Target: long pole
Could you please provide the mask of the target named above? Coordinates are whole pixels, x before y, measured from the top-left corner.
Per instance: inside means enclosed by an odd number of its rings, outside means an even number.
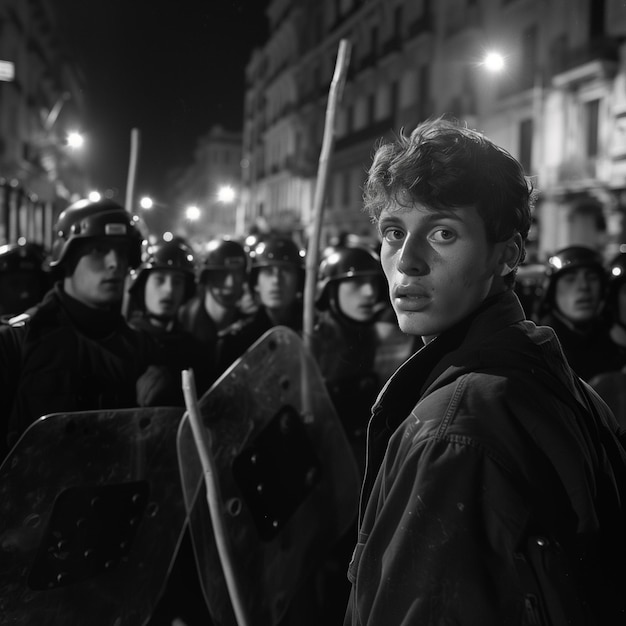
[[[197,397],[193,370],[182,370],[182,386],[189,420],[203,472],[208,506],[216,545],[234,615],[238,626],[251,626],[237,578],[227,530],[222,511],[223,507],[221,498],[216,466],[211,450],[210,435],[203,425]]]
[[[345,38],[339,41],[338,53],[332,81],[330,87],[327,105],[322,146],[319,159],[313,207],[313,227],[307,248],[306,261],[306,269],[303,310],[303,343],[310,350],[314,324],[314,305],[319,253],[319,245],[323,212],[323,208],[329,164],[335,137],[335,118],[337,106],[342,94],[349,62],[350,50],[350,44]]]
[[[132,212],[134,203],[134,189],[136,177],[137,165],[139,155],[140,139],[140,134],[138,128],[133,128],[131,131],[131,141],[129,165],[126,190],[125,207],[127,211]]]

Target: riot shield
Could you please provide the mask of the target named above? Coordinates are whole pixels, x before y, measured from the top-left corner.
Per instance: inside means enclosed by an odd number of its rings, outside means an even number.
[[[356,461],[313,358],[306,352],[299,336],[287,327],[277,327],[269,331],[232,365],[199,401],[200,414],[216,469],[221,502],[221,512],[227,531],[232,564],[250,623],[272,625],[279,622],[302,580],[323,558],[354,521],[357,513],[360,482]],[[212,618],[218,626],[236,624],[214,537],[203,481],[202,469],[188,414],[184,415],[178,434],[180,468],[192,539],[202,586]]]
[[[185,526],[186,517],[177,462],[176,434],[183,412],[181,408],[154,408],[55,414],[43,417],[29,427],[0,467],[0,621],[1,625],[74,626],[140,626],[147,622],[162,591]]]

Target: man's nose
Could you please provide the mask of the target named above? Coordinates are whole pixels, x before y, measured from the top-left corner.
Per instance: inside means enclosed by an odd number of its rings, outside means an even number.
[[[407,236],[398,255],[397,269],[402,273],[411,275],[416,274],[423,274],[427,266],[423,253],[417,240],[411,236]]]
[[[117,248],[113,247],[107,252],[105,258],[107,268],[115,268],[119,267],[123,264],[125,259],[125,255]]]
[[[367,280],[362,283],[361,288],[361,293],[365,296],[370,296],[374,295],[375,291],[375,289],[374,285],[371,280]]]

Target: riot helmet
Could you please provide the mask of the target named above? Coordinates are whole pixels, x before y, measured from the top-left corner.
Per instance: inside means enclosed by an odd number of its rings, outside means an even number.
[[[40,244],[28,243],[21,244],[15,243],[0,246],[0,273],[9,273],[21,271],[43,271],[43,265],[46,257],[44,248]]]
[[[211,240],[207,246],[207,251],[201,268],[200,279],[202,283],[206,282],[212,272],[240,272],[244,277],[247,271],[248,257],[243,245],[234,240],[225,237]]]
[[[48,275],[43,268],[46,256],[43,246],[33,243],[14,243],[0,246],[0,315],[9,315],[23,312],[40,301],[49,287]]]
[[[67,260],[70,253],[76,248],[77,244],[89,239],[112,239],[128,242],[128,255],[129,267],[134,268],[140,264],[143,238],[141,231],[139,218],[132,215],[120,205],[107,199],[94,202],[87,199],[83,199],[67,207],[59,216],[54,229],[56,239],[53,244],[49,264],[51,268],[62,266]]]
[[[319,310],[327,310],[332,300],[336,295],[336,286],[343,280],[360,277],[371,277],[379,280],[381,285],[380,293],[383,293],[384,276],[378,255],[372,250],[364,246],[348,246],[330,249],[321,262],[318,273],[316,305]]]
[[[548,258],[546,269],[542,300],[539,306],[539,317],[543,316],[555,307],[555,293],[557,280],[566,273],[582,268],[589,268],[596,271],[601,281],[603,292],[609,279],[605,270],[602,256],[597,250],[584,246],[576,245],[563,248]]]
[[[268,237],[257,243],[255,247],[250,251],[251,264],[250,275],[250,282],[251,286],[255,285],[257,281],[258,273],[261,268],[275,266],[292,267],[298,270],[301,284],[304,280],[304,253],[291,238],[282,236]]]
[[[168,270],[181,272],[185,278],[185,285],[184,302],[195,294],[195,260],[193,250],[184,240],[177,239],[167,242],[163,241],[146,247],[142,256],[142,261],[137,271],[133,272],[132,283],[129,289],[131,294],[141,299],[148,274],[155,270]]]

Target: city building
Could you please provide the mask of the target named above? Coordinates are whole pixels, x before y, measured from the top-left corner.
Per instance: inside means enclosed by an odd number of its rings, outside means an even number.
[[[72,200],[85,195],[86,181],[80,158],[67,143],[67,134],[81,120],[83,108],[81,75],[67,53],[55,22],[54,2],[50,0],[4,0],[0,5],[0,244],[24,239],[50,247],[52,226],[59,212]]]
[[[616,0],[271,0],[267,11],[270,33],[267,43],[254,52],[247,66],[243,142],[243,208],[248,226],[258,221],[310,235],[318,164],[324,129],[328,92],[341,39],[348,41],[351,51],[347,78],[336,116],[334,148],[324,201],[322,245],[345,232],[375,238],[372,225],[361,209],[361,190],[376,142],[433,116],[446,115],[458,117],[512,152],[523,163],[540,193],[529,243],[530,260],[543,260],[554,250],[568,244],[583,244],[603,249],[609,257],[625,239],[624,220],[626,201],[626,70],[626,7]],[[485,60],[488,52],[499,52],[501,69],[495,72]]]
[[[178,221],[180,233],[192,241],[206,242],[215,237],[223,235],[230,235],[243,229],[236,221],[244,218],[241,210],[242,132],[229,131],[219,125],[211,128],[209,132],[198,140],[193,160],[190,166],[172,176],[171,191],[171,205],[177,208],[180,214]],[[187,212],[187,207],[197,207],[197,212]]]

